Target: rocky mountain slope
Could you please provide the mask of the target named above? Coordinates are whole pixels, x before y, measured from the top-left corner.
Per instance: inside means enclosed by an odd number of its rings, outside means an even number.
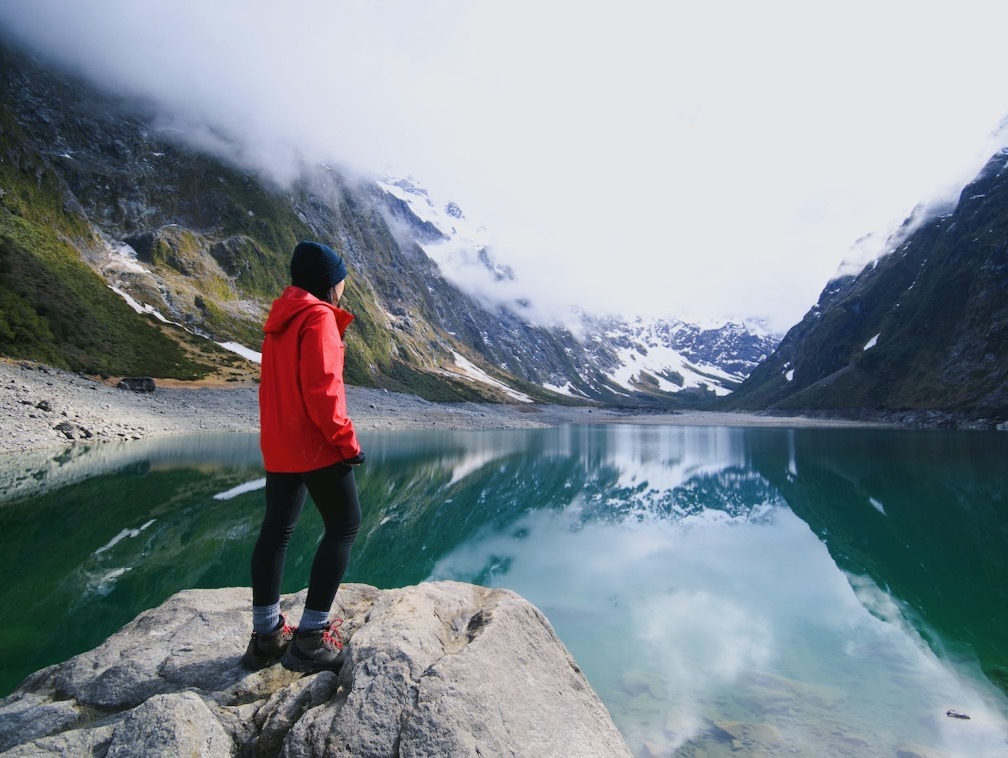
[[[403,179],[374,181],[350,176],[331,166],[308,166],[291,186],[278,186],[247,169],[224,137],[169,125],[151,104],[106,93],[7,46],[0,51],[0,353],[95,374],[141,374],[189,379],[210,376],[233,381],[256,376],[247,358],[257,350],[268,305],[286,283],[288,253],[300,237],[326,239],[346,257],[352,276],[346,303],[358,318],[348,334],[348,379],[351,383],[408,391],[437,400],[481,399],[514,402],[543,399],[683,406],[709,400],[735,386],[768,349],[764,335],[743,356],[676,347],[663,326],[609,322],[577,336],[567,327],[535,324],[522,298],[492,301],[454,277],[459,265],[480,272],[489,283],[505,281],[512,275],[469,230],[463,211],[451,201],[435,205],[420,186]]]
[[[828,283],[815,307],[786,334],[776,351],[750,375],[728,401],[733,407],[904,420],[928,424],[995,426],[1008,418],[1008,150],[994,155],[976,178],[962,190],[955,208],[902,232],[887,254],[854,276],[844,276]]]

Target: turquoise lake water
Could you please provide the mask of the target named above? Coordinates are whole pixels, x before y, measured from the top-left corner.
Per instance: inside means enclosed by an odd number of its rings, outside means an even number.
[[[433,579],[452,579],[515,590],[544,610],[637,755],[899,755],[1008,755],[1008,435],[998,433],[837,429],[775,429],[610,425],[495,432],[394,432],[362,435],[368,461],[357,473],[365,519],[346,580],[391,588]],[[184,588],[247,585],[249,558],[262,514],[263,474],[255,434],[160,439],[0,459],[7,476],[0,504],[0,597],[8,611],[33,622],[0,629],[0,695],[7,695],[27,673],[95,646],[140,612]],[[284,593],[304,587],[321,521],[307,509],[289,551]]]

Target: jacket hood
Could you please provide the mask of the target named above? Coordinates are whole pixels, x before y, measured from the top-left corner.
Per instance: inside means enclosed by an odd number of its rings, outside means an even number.
[[[271,310],[263,328],[264,333],[276,333],[281,332],[288,328],[294,320],[298,320],[309,311],[316,309],[328,309],[334,313],[341,338],[354,316],[336,306],[319,299],[307,291],[295,286],[288,286],[278,299],[274,300]]]

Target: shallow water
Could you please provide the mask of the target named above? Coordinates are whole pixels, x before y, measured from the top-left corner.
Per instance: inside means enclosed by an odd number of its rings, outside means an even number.
[[[453,579],[513,589],[543,609],[637,754],[891,755],[900,750],[943,755],[1008,754],[1008,646],[1006,640],[1008,525],[1008,436],[975,432],[710,428],[619,425],[496,432],[404,432],[364,435],[368,461],[357,473],[365,515],[347,579],[391,588],[430,579]],[[9,626],[0,631],[0,693],[6,694],[30,671],[94,646],[136,614],[182,588],[244,585],[262,506],[262,469],[254,434],[165,439],[81,449],[55,459],[6,459],[0,469],[24,473],[4,480],[7,502],[0,504],[0,568],[6,577],[0,599],[38,625]],[[307,512],[290,548],[284,592],[304,587],[320,526],[316,513]]]

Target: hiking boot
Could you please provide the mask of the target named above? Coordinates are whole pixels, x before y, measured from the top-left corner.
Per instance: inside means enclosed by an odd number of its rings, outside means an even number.
[[[281,615],[277,627],[269,633],[262,635],[253,632],[247,649],[241,660],[241,664],[246,668],[253,671],[259,670],[279,660],[289,646],[297,628],[289,625],[285,615]]]
[[[298,631],[282,658],[281,664],[290,671],[311,672],[325,670],[337,671],[344,661],[343,642],[337,630],[344,620],[337,618],[325,628],[309,631]]]

